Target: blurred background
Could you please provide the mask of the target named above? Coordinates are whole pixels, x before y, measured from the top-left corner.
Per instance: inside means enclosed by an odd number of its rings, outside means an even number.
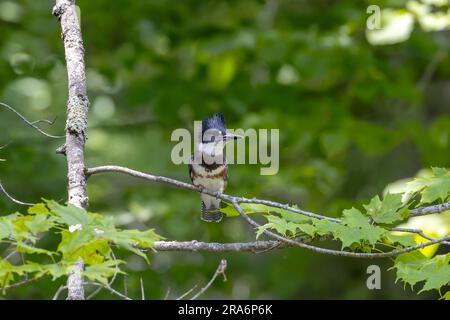
[[[450,16],[448,0],[401,1],[289,0],[180,1],[158,0],[78,0],[85,48],[90,106],[86,161],[88,166],[116,164],[189,182],[188,167],[171,163],[171,132],[177,128],[193,129],[193,122],[219,111],[224,114],[229,128],[280,128],[280,170],[275,176],[260,176],[260,165],[230,165],[227,193],[299,204],[303,209],[337,217],[343,209],[361,205],[393,182],[414,176],[420,169],[432,166],[450,166],[450,61],[448,56]],[[228,259],[227,281],[217,280],[203,297],[221,299],[350,299],[437,298],[432,292],[418,295],[395,281],[395,272],[386,270],[393,264],[388,260],[362,260],[321,255],[294,248],[257,254],[241,253],[152,253],[150,266],[141,258],[117,251],[117,256],[127,261],[129,296],[140,297],[139,276],[144,280],[147,298],[162,299],[170,289],[169,298],[175,298],[196,284],[203,287],[213,274],[221,258]],[[13,106],[31,120],[58,118],[53,126],[42,128],[54,134],[64,134],[67,79],[59,22],[51,14],[52,0],[0,0],[0,100]],[[92,177],[89,181],[90,210],[115,217],[117,224],[125,228],[154,229],[167,239],[230,242],[254,240],[254,233],[240,218],[226,218],[221,224],[206,224],[199,219],[200,200],[198,194],[164,185],[148,183],[129,177],[111,174]],[[0,109],[0,145],[10,144],[0,151],[0,179],[10,194],[23,201],[38,202],[42,198],[65,201],[66,195],[66,162],[55,150],[63,142],[41,136],[5,109]],[[62,282],[47,279],[9,291],[8,298],[49,299]],[[368,290],[366,268],[375,262],[382,268],[382,290]],[[0,215],[26,210],[0,195]],[[105,299],[115,298],[106,291],[96,297]],[[124,277],[116,279],[117,288],[123,288]],[[381,29],[376,29],[377,17],[381,18]]]

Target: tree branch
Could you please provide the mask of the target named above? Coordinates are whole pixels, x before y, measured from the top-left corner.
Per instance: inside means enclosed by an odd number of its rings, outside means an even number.
[[[60,20],[64,45],[68,79],[68,94],[65,149],[68,167],[68,193],[69,203],[82,208],[86,208],[88,203],[86,188],[86,179],[83,172],[84,166],[84,148],[87,131],[87,116],[89,101],[88,102],[84,57],[84,49],[80,26],[77,15],[74,0],[56,0],[56,4],[53,9],[53,14]]]
[[[217,277],[221,274],[224,276],[224,281],[226,281],[226,278],[225,271],[227,267],[227,260],[223,259],[222,259],[219,264],[213,276],[207,284],[206,286],[201,289],[198,293],[193,296],[190,300],[194,300],[196,299],[206,291],[213,283]]]
[[[169,184],[181,188],[211,195],[229,202],[235,201],[239,203],[250,203],[261,204],[290,211],[310,217],[320,219],[324,219],[336,222],[341,222],[341,220],[317,214],[296,208],[292,207],[288,205],[266,200],[252,198],[254,199],[249,199],[242,197],[232,196],[218,192],[200,188],[194,185],[174,179],[161,176],[157,176],[130,169],[125,167],[108,165],[109,166],[102,166],[91,168],[86,168],[85,171],[87,177],[96,174],[110,172],[122,173],[149,181],[158,182]]]
[[[293,245],[279,241],[262,241],[229,243],[201,242],[194,240],[190,241],[155,241],[151,249],[158,251],[176,251],[199,252],[247,252],[258,253],[262,251],[268,251],[274,249],[280,249],[288,247],[292,247]],[[313,238],[309,237],[305,237],[297,239],[298,242],[309,243],[315,241],[321,241],[329,239],[331,238],[328,236],[321,237],[317,237]]]
[[[29,206],[33,206],[36,204],[32,203],[29,203],[20,201],[12,197],[5,189],[0,180],[0,189],[7,197],[8,198],[13,202],[19,205]]]
[[[47,133],[41,129],[36,125],[37,123],[44,122],[50,124],[54,124],[54,119],[53,121],[42,119],[44,120],[39,120],[33,121],[31,122],[20,113],[12,107],[5,103],[1,102],[0,101],[0,106],[2,106],[14,113],[23,121],[29,126],[31,127],[43,135],[50,138],[56,138],[54,139],[64,138],[64,136],[58,136],[52,135]]]
[[[400,254],[410,252],[415,250],[424,248],[428,246],[450,240],[450,236],[448,236],[437,239],[406,248],[393,250],[389,252],[377,253],[364,253],[344,251],[328,249],[312,246],[290,239],[284,237],[268,230],[264,230],[263,233],[274,239],[296,246],[318,253],[349,257],[360,258],[383,258],[396,256]],[[246,214],[244,212],[237,202],[232,202],[232,204],[239,213],[241,217],[245,220],[251,225],[256,228],[261,227],[258,223],[253,220]]]
[[[238,212],[240,216],[256,229],[261,226],[244,213],[238,203],[257,203],[292,211],[310,217],[321,219],[325,219],[336,222],[341,222],[341,219],[332,218],[295,208],[275,202],[253,198],[249,199],[241,197],[236,197],[206,189],[203,189],[188,183],[165,177],[148,174],[124,167],[116,166],[102,166],[98,167],[85,169],[86,178],[97,173],[114,172],[122,173],[149,181],[165,183],[181,188],[211,195],[230,202]],[[301,241],[297,241],[293,239],[289,239],[268,230],[264,230],[264,234],[286,246],[288,245],[300,247],[314,252],[339,256],[363,258],[381,258],[394,256],[426,247],[438,243],[445,242],[450,240],[450,236],[440,238],[436,239],[410,247],[381,253],[364,253],[327,249],[309,245]],[[252,251],[252,247],[263,245],[262,250],[283,246],[274,242],[270,244],[266,243],[257,242],[250,244],[239,244],[236,248],[235,244],[211,244],[201,243],[200,250],[208,251]],[[159,242],[160,249],[171,250],[196,251],[197,243]],[[444,204],[419,208],[411,210],[411,216],[416,216],[442,212],[446,210],[450,207],[450,203],[444,203]]]
[[[181,188],[207,194],[211,195],[229,202],[263,204],[269,206],[283,209],[314,218],[327,220],[337,222],[342,222],[342,220],[337,218],[333,218],[306,211],[298,208],[292,207],[288,205],[266,200],[253,198],[253,199],[229,195],[201,188],[191,184],[174,179],[161,176],[157,176],[145,173],[124,167],[118,166],[109,165],[90,168],[86,168],[85,173],[87,177],[95,174],[111,172],[122,173],[138,178],[150,181],[168,184]],[[410,216],[412,217],[437,213],[441,213],[447,210],[450,210],[450,201],[442,204],[423,207],[412,209]]]
[[[53,13],[60,21],[64,46],[68,78],[68,92],[65,151],[68,169],[67,173],[68,179],[68,202],[71,204],[81,208],[86,208],[88,205],[86,178],[84,174],[84,150],[87,133],[87,117],[89,101],[87,94],[87,87],[86,80],[83,43],[80,25],[75,6],[75,0],[57,0],[53,9]],[[82,268],[69,276],[67,285],[68,289],[68,299],[84,299],[84,290],[82,278]],[[80,269],[83,265],[83,261],[81,260],[74,265],[74,270]]]

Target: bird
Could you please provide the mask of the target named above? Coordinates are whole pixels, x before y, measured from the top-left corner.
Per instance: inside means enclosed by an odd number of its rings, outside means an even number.
[[[202,119],[201,134],[195,147],[195,151],[191,156],[189,163],[189,173],[192,183],[196,186],[206,189],[222,193],[226,189],[228,182],[228,167],[224,151],[226,143],[243,137],[227,132],[226,126],[223,114],[214,112],[213,117]],[[223,214],[220,210],[220,204],[221,200],[213,196],[201,193],[201,220],[208,222],[219,222],[223,219]]]

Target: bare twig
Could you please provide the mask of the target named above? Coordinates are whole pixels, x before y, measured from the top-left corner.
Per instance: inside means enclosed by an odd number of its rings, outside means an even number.
[[[170,294],[171,289],[170,288],[169,286],[164,297],[164,300],[167,300]]]
[[[0,147],[0,150],[8,146],[11,142],[12,141],[9,142],[4,145]]]
[[[413,229],[396,227],[392,228],[388,227],[386,227],[387,230],[400,232],[409,233],[413,233],[418,235],[425,239],[433,241],[434,240],[436,240],[437,239],[426,235],[422,230],[417,229]],[[442,241],[441,244],[446,245],[450,245],[450,242],[446,241]]]
[[[8,142],[8,143],[0,147],[0,150],[8,146],[11,142]],[[0,162],[6,161],[6,159],[4,159],[0,158]]]
[[[54,295],[52,299],[53,300],[57,300],[62,291],[67,290],[67,286],[61,285],[63,286],[60,286]]]
[[[20,286],[26,284],[27,284],[34,281],[39,279],[41,277],[36,278],[26,279],[12,284],[4,287],[2,289],[4,290]]]
[[[175,299],[177,300],[181,300],[188,295],[197,288],[198,285],[197,284],[195,285],[190,289],[177,298]]]
[[[37,123],[42,122],[46,122],[52,124],[54,123],[47,120],[38,120],[31,122],[20,113],[12,107],[5,103],[1,102],[0,101],[0,106],[2,106],[14,113],[22,120],[28,125],[43,135],[50,138],[61,139],[59,138],[64,138],[64,136],[57,136],[49,134],[45,132],[36,125]]]
[[[30,206],[34,206],[35,204],[33,203],[23,202],[16,199],[9,194],[5,189],[0,180],[0,190],[13,202],[19,205]]]
[[[126,300],[134,300],[129,297],[110,287],[100,283],[96,282],[84,282],[83,285],[92,285],[101,287],[122,298]]]
[[[47,124],[52,125],[56,122],[57,117],[55,116],[53,120],[43,119],[36,120],[31,122],[31,124],[35,125],[38,124],[43,123]],[[60,137],[64,137],[66,136],[62,136]]]
[[[224,278],[224,281],[226,281],[226,277],[225,273],[227,266],[227,260],[223,259],[222,259],[219,264],[213,276],[207,284],[206,286],[201,289],[198,293],[193,296],[190,300],[195,300],[207,290],[208,290],[215,280],[220,274],[222,274]]]
[[[97,286],[103,288],[120,297],[126,300],[132,300],[132,299],[116,290],[108,286],[104,285],[100,283],[94,282],[82,282],[83,286],[86,285],[90,285]],[[69,288],[66,286],[61,286],[54,295],[53,300],[57,300],[62,291],[66,290]]]
[[[145,300],[145,292],[143,283],[142,276],[140,279],[141,295],[141,299],[144,300]]]
[[[16,250],[14,250],[12,251],[2,259],[7,260],[9,259],[13,256],[19,251]],[[12,245],[11,246],[12,248]]]

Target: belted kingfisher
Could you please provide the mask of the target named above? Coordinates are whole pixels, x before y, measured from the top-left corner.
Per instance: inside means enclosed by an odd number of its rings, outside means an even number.
[[[227,132],[226,125],[222,113],[215,113],[212,118],[207,118],[202,121],[202,125],[201,136],[189,163],[189,173],[193,184],[209,190],[218,191],[222,193],[226,188],[228,179],[228,168],[224,152],[225,143],[242,137]],[[202,193],[201,196],[202,203],[201,208],[201,219],[208,222],[221,222],[223,215],[220,211],[220,204],[221,200],[212,196]]]

